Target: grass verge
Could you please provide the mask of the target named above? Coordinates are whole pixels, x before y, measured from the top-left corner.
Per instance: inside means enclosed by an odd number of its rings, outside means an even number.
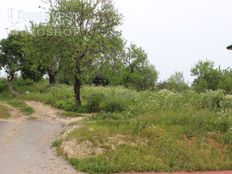
[[[77,170],[93,174],[103,173],[140,172],[158,172],[163,171],[167,172],[182,171],[197,171],[222,170],[231,169],[232,163],[232,144],[227,142],[224,135],[229,135],[218,130],[221,124],[214,121],[216,116],[211,112],[207,111],[199,111],[196,117],[190,115],[170,113],[164,113],[150,116],[142,115],[137,118],[122,120],[112,120],[90,121],[81,128],[73,131],[69,135],[69,139],[76,139],[79,144],[87,141],[93,143],[93,150],[100,147],[104,149],[103,153],[95,155],[91,155],[83,158],[70,158],[69,161]],[[112,137],[116,137],[120,135],[127,137],[124,142],[120,139],[112,141]],[[117,142],[123,142],[118,145]]]
[[[10,118],[10,114],[8,108],[5,106],[0,104],[0,119],[6,119]]]
[[[14,107],[19,110],[23,113],[27,115],[32,115],[30,114],[34,113],[34,109],[29,106],[22,100],[16,98],[12,98],[8,96],[3,96],[5,97],[0,97],[0,100],[7,103],[8,104],[13,107]]]

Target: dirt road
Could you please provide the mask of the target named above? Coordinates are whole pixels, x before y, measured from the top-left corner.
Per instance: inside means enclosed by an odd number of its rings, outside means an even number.
[[[38,111],[35,112],[34,117],[38,118],[34,120],[30,120],[22,118],[11,120],[0,120],[0,174],[78,174],[66,161],[61,158],[57,157],[55,153],[51,148],[51,144],[55,139],[57,134],[61,131],[63,122],[55,119],[54,118],[54,113],[57,111],[46,106],[44,111],[46,116],[38,115]],[[52,119],[48,118],[52,115]],[[35,103],[28,103],[31,104],[37,104]],[[48,119],[44,118],[47,117]]]

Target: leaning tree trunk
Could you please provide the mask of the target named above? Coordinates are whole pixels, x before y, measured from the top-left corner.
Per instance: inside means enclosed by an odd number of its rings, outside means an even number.
[[[12,81],[14,77],[13,75],[9,75],[7,78],[8,88],[10,93],[14,96],[18,96],[18,93],[15,91],[14,90],[12,85]]]

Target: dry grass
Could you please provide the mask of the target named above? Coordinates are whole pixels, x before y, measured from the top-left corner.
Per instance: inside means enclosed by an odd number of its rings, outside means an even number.
[[[1,104],[0,105],[0,119],[6,119],[10,117],[9,109],[5,106]]]

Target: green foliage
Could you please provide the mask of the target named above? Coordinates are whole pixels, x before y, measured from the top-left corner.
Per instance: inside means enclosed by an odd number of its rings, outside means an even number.
[[[219,162],[225,158],[218,156],[219,150],[215,149],[210,146],[207,146],[204,142],[190,146],[186,143],[176,141],[173,139],[159,139],[155,138],[156,142],[152,148],[152,146],[148,147],[141,145],[137,147],[125,145],[114,151],[95,157],[84,159],[69,159],[70,163],[77,169],[91,174],[102,173],[118,173],[122,172],[124,173],[133,171],[134,172],[166,171],[170,172],[175,171],[188,171],[211,170],[217,170],[222,167],[229,169],[231,163],[226,164],[222,164]],[[207,153],[211,155],[203,155],[202,152]],[[207,152],[206,148],[210,148]]]
[[[231,159],[231,135],[232,121],[231,117],[232,99],[230,95],[224,95],[223,91],[209,91],[202,93],[198,93],[190,90],[179,93],[167,90],[155,91],[146,91],[140,92],[122,87],[99,87],[83,86],[82,93],[83,107],[81,111],[99,112],[84,123],[80,129],[74,130],[69,134],[69,139],[76,139],[80,142],[89,141],[93,143],[95,147],[102,147],[106,153],[95,156],[78,159],[70,159],[70,163],[75,166],[77,170],[89,173],[110,173],[129,172],[133,171],[137,172],[162,171],[189,171],[229,169],[232,163]],[[23,91],[29,90],[29,95],[22,91],[24,99],[29,99],[38,100],[68,111],[77,111],[72,87],[65,85],[57,85],[53,87],[47,88],[48,84],[47,82],[28,84],[17,89]],[[117,137],[118,135],[125,136],[124,143],[112,149],[108,142],[110,137]],[[66,116],[81,116],[76,112],[69,112]],[[54,146],[60,145],[58,141]],[[16,83],[23,84],[23,82],[17,82]]]
[[[155,66],[150,65],[148,59],[147,55],[143,49],[136,46],[137,45],[132,44],[127,50],[125,58],[125,66],[124,84],[126,87],[130,87],[141,91],[142,90],[153,89],[155,85],[155,83],[158,77],[158,74],[154,67]]]
[[[62,117],[66,117],[68,118],[71,117],[69,118],[74,117],[80,117],[84,116],[82,115],[77,112],[62,112]]]
[[[69,99],[69,101],[67,98],[66,100],[60,101],[60,100],[55,103],[55,107],[67,110],[68,111],[77,111],[75,101],[74,103],[73,99]]]
[[[53,34],[54,28],[50,23],[42,24],[38,24],[31,23],[31,26],[30,37],[27,42],[23,48],[25,53],[25,57],[27,64],[25,64],[29,67],[27,69],[22,71],[22,75],[26,77],[28,77],[34,80],[35,81],[45,74],[45,71],[48,75],[50,84],[52,85],[54,84],[56,80],[56,76],[58,73],[60,69],[61,63],[61,59],[64,53],[63,53],[66,48],[66,45],[63,37],[56,35]]]
[[[87,95],[86,94],[86,91],[88,91],[87,100],[87,106],[90,110],[93,109],[96,111],[107,112],[111,113],[116,112],[121,112],[125,110],[126,105],[130,103],[132,101],[132,97],[129,92],[126,91],[130,91],[124,88],[118,88],[118,90],[114,90],[114,88],[112,87],[94,87],[85,87],[83,90],[83,95]],[[84,96],[83,96],[83,98],[87,98]]]
[[[28,61],[26,60],[25,53],[23,49],[23,48],[26,44],[30,35],[25,31],[12,31],[6,39],[2,39],[0,42],[0,70],[3,68],[7,75],[8,85],[9,91],[10,91],[12,95],[17,96],[18,94],[14,90],[11,83],[18,74],[16,73],[21,72],[23,78],[24,77],[26,76],[25,72],[31,73],[32,79],[38,80],[41,79],[42,75],[38,76],[35,77],[36,72],[31,70],[32,69],[27,69],[30,67],[34,67],[30,64],[28,67]]]
[[[24,44],[24,37],[23,39],[24,32],[11,32],[7,38],[0,41],[0,47],[1,45],[0,52],[0,66],[1,70],[3,67],[7,74],[13,76],[11,77],[12,79],[15,75],[15,73],[21,69],[23,57],[23,52],[22,48]]]
[[[86,141],[93,142],[96,146],[105,147],[101,142],[107,142],[109,138],[119,135],[128,136],[128,142],[114,149],[109,148],[105,148],[105,153],[96,156],[79,159],[70,159],[70,163],[78,170],[90,173],[117,173],[124,172],[175,171],[223,170],[229,169],[232,163],[229,151],[231,144],[231,130],[232,126],[231,117],[231,96],[225,96],[222,91],[209,91],[201,94],[191,91],[186,91],[182,93],[176,93],[169,91],[149,92],[151,91],[139,92],[122,88],[85,87],[84,92],[104,94],[106,99],[108,95],[116,100],[125,95],[130,99],[125,101],[124,106],[126,106],[125,111],[114,113],[109,113],[103,112],[96,115],[81,128],[70,133],[70,137],[77,139],[81,142]],[[130,144],[131,139],[137,139],[138,143]],[[228,153],[224,153],[222,149],[228,149]]]
[[[61,146],[62,142],[59,140],[57,140],[53,142],[51,147],[53,148],[57,148]]]
[[[73,89],[70,87],[65,85],[55,86],[48,88],[47,87],[47,83],[41,83],[37,85],[35,85],[37,89],[35,92],[33,89],[34,87],[32,85],[31,91],[29,88],[29,94],[26,94],[22,97],[25,99],[32,100],[36,100],[42,102],[46,104],[49,104],[60,109],[62,109],[66,111],[77,111],[77,106],[76,108],[75,100],[73,94]]]
[[[224,90],[226,93],[231,94],[232,94],[232,69],[227,69],[222,72],[223,73],[222,77],[219,82],[218,88]]]
[[[65,58],[64,69],[70,69],[70,74],[72,77],[72,81],[74,81],[74,87],[75,97],[77,105],[81,105],[81,101],[80,92],[81,81],[85,81],[91,77],[98,64],[99,61],[108,57],[114,53],[114,58],[117,57],[117,50],[122,44],[121,33],[118,29],[118,27],[121,23],[121,16],[115,8],[112,1],[94,1],[73,0],[69,1],[56,2],[51,4],[50,15],[50,22],[54,27],[55,25],[57,30],[61,31],[62,35],[65,39],[69,50]],[[66,36],[65,31],[69,30],[71,34]],[[90,68],[93,71],[89,71]]]
[[[34,112],[33,108],[32,108],[25,103],[24,101],[17,98],[13,98],[6,95],[4,96],[0,96],[0,101],[1,101],[5,102],[13,107],[17,108],[19,110],[23,113],[27,115],[31,115],[33,112],[34,114]]]
[[[178,114],[165,112],[160,115],[152,115],[148,116],[144,115],[131,119],[126,119],[122,116],[120,120],[113,120],[113,118],[108,117],[106,121],[102,116],[102,120],[95,122],[91,121],[83,128],[77,130],[71,133],[72,138],[76,138],[80,141],[88,141],[96,143],[99,147],[104,147],[100,142],[106,142],[107,138],[119,135],[129,136],[128,141],[125,145],[122,145],[113,150],[111,149],[106,149],[105,153],[96,156],[83,158],[84,159],[70,159],[70,162],[77,170],[89,173],[107,173],[134,172],[167,171],[188,171],[211,170],[229,169],[231,162],[229,154],[224,153],[214,144],[219,144],[221,135],[214,129],[214,122],[211,120],[217,117],[207,110],[203,110],[196,113],[197,117],[190,115]],[[138,140],[138,144],[129,145],[130,139],[135,136]],[[212,138],[208,135],[212,134]]]
[[[220,69],[216,69],[213,62],[206,60],[208,61],[199,61],[191,71],[192,75],[198,77],[194,80],[193,85],[193,87],[196,91],[201,92],[203,92],[207,90],[217,90],[220,80],[222,77],[222,73]]]
[[[225,132],[223,139],[224,137],[224,141],[227,145],[228,144],[232,145],[232,130],[230,127],[230,129],[226,134]]]
[[[189,87],[186,83],[184,79],[184,77],[183,73],[179,72],[176,72],[176,73],[168,78],[167,81],[159,83],[156,87],[158,88],[156,89],[162,90],[160,89],[165,89],[178,92],[182,92],[188,90],[189,88]]]
[[[195,90],[199,92],[203,92],[209,90],[222,90],[228,94],[231,94],[232,88],[232,72],[230,68],[223,70],[219,67],[220,68],[215,68],[213,62],[206,60],[208,61],[199,61],[191,71],[193,76],[196,76],[196,78],[193,83],[193,85],[192,85]]]
[[[99,112],[101,110],[100,106],[102,101],[104,98],[104,94],[94,94],[90,96],[87,98],[87,108],[88,112]]]
[[[103,110],[109,113],[120,112],[124,111],[126,108],[124,101],[117,98],[115,98],[111,99],[113,98],[106,100],[103,104]]]
[[[5,92],[7,88],[7,84],[5,79],[1,79],[0,77],[0,93]]]
[[[24,113],[28,115],[32,114],[33,112],[34,114],[34,109],[29,106],[23,101],[22,101],[15,99],[11,99],[7,101],[8,104],[18,109]]]

